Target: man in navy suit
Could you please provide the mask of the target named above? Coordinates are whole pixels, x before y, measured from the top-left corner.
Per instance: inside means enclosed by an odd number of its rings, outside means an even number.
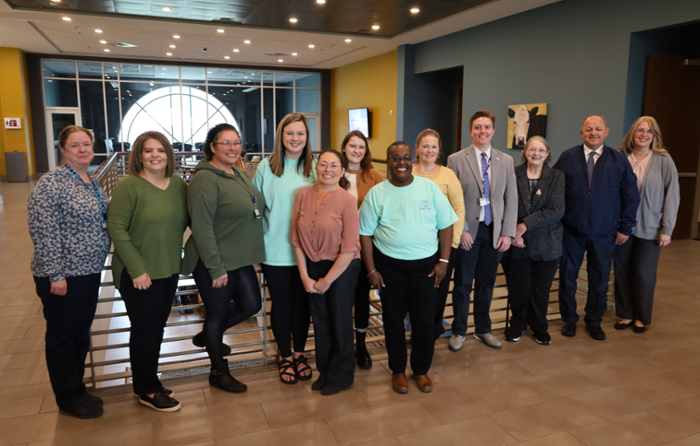
[[[604,144],[609,132],[605,117],[594,115],[585,119],[580,132],[584,143],[562,153],[553,168],[565,173],[565,188],[566,210],[562,221],[564,228],[563,254],[560,264],[559,306],[563,322],[562,335],[570,337],[575,336],[578,318],[576,299],[577,280],[584,256],[587,252],[588,292],[584,321],[592,339],[605,340],[605,334],[600,325],[607,306],[607,291],[614,246],[624,244],[633,232],[639,200],[636,177],[626,156]]]

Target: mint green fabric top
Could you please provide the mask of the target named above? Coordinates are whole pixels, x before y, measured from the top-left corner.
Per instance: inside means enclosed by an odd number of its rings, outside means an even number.
[[[186,241],[184,258],[181,273],[191,274],[200,258],[214,280],[233,270],[265,261],[262,218],[256,218],[255,212],[256,204],[261,214],[266,202],[262,195],[252,184],[245,173],[234,165],[235,176],[215,167],[208,160],[202,160],[197,166],[194,176],[188,188],[188,206],[191,218],[192,236]]]
[[[408,186],[396,187],[387,180],[372,187],[366,196],[360,209],[360,235],[373,237],[373,243],[382,253],[390,257],[402,260],[417,260],[429,257],[436,253],[439,246],[438,231],[446,228],[455,223],[458,218],[448,200],[437,185],[433,181],[415,175],[413,182]]]
[[[257,189],[261,191],[265,198],[264,219],[266,260],[265,264],[273,266],[293,266],[297,265],[294,248],[291,242],[291,228],[293,209],[296,194],[299,189],[316,183],[316,160],[313,159],[310,177],[304,177],[302,172],[297,172],[298,160],[285,159],[283,174],[278,177],[270,170],[269,157],[262,160],[257,169],[253,183]]]
[[[146,273],[154,280],[166,278],[178,273],[181,265],[182,255],[183,234],[189,222],[187,207],[187,186],[183,179],[176,175],[171,176],[169,185],[164,191],[138,175],[129,175],[121,180],[114,189],[108,212],[108,231],[114,245],[114,254],[112,260],[112,272],[115,285],[119,290],[122,273],[125,267],[132,280]]]

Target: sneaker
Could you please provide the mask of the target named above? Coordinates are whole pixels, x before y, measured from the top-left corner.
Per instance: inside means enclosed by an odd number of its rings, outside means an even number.
[[[505,332],[505,340],[508,342],[518,342],[522,336],[523,332],[524,331],[520,329],[515,327],[510,326]]]
[[[449,340],[448,347],[449,350],[455,352],[460,351],[463,347],[465,336],[461,335],[457,335],[453,334],[450,338]]]
[[[496,349],[502,348],[502,344],[493,334],[489,332],[490,333],[474,333],[474,337],[478,340],[482,341],[486,346]]]
[[[86,400],[82,398],[70,405],[65,407],[60,407],[59,410],[61,414],[73,416],[80,419],[90,419],[98,417],[103,414],[103,406],[96,406],[89,404]]]
[[[551,337],[548,333],[547,331],[533,331],[533,336],[538,344],[545,345],[550,345],[551,343]]]
[[[174,412],[180,410],[181,404],[173,398],[167,395],[162,391],[160,391],[155,393],[152,398],[147,395],[143,395],[139,397],[139,403],[160,412]]]
[[[161,392],[170,397],[174,398],[175,396],[175,395],[174,391],[166,387],[161,388]],[[132,395],[137,398],[141,397],[137,393],[133,393]]]

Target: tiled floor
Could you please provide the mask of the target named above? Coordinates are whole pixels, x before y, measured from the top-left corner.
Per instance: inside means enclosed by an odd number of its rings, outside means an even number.
[[[378,349],[372,352],[376,363],[371,370],[357,370],[354,388],[329,398],[311,392],[309,381],[292,386],[280,383],[272,366],[239,371],[235,375],[250,386],[248,392],[237,396],[209,388],[206,375],[167,381],[183,405],[182,411],[165,415],[139,406],[124,386],[99,391],[106,402],[104,416],[93,420],[79,420],[57,414],[43,358],[43,319],[28,266],[32,250],[26,227],[26,201],[31,183],[1,183],[5,202],[0,207],[0,445],[210,445],[341,445],[360,444],[378,446],[415,445],[501,445],[556,446],[651,445],[700,446],[700,337],[696,336],[700,311],[700,242],[675,240],[662,254],[653,324],[644,336],[611,328],[616,318],[609,314],[603,325],[609,338],[605,342],[592,341],[581,328],[575,339],[561,337],[555,324],[552,328],[553,345],[539,347],[529,335],[516,344],[506,343],[501,351],[491,350],[471,339],[460,353],[448,352],[445,339],[438,341],[432,374],[436,389],[430,394],[421,394],[413,383],[407,396],[391,392],[385,352]]]

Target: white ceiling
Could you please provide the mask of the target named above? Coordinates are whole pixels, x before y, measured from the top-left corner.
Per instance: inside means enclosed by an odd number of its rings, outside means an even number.
[[[555,0],[495,0],[487,4],[449,17],[392,38],[362,37],[333,34],[256,28],[217,24],[202,24],[183,21],[99,16],[73,13],[62,14],[40,11],[14,10],[0,0],[0,47],[14,47],[29,53],[156,60],[183,61],[241,65],[256,64],[325,69],[334,68],[394,50],[400,45],[418,43],[559,1]],[[134,48],[118,48],[113,43],[124,42],[138,45]],[[69,23],[61,19],[66,14],[72,19]],[[103,33],[97,34],[94,29],[101,29]],[[224,29],[224,33],[218,33],[216,29]],[[100,40],[106,40],[108,44],[100,44]],[[345,38],[351,38],[352,42],[346,43]],[[244,39],[249,39],[251,43],[245,44]],[[172,38],[176,33],[181,39]]]

